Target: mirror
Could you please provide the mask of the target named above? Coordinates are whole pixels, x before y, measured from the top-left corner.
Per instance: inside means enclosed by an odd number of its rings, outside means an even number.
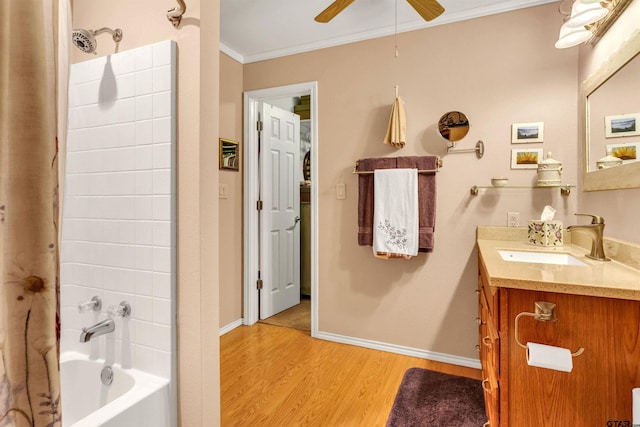
[[[219,138],[219,169],[223,169],[239,171],[239,143],[228,139]]]
[[[455,142],[460,140],[466,136],[469,130],[469,122],[467,117],[465,114],[458,111],[451,111],[442,115],[438,123],[438,131],[442,137],[448,141]]]
[[[640,187],[640,131],[640,99],[637,95],[640,90],[640,30],[634,33],[607,61],[582,84],[581,97],[584,131],[583,168],[583,191],[592,191]],[[604,162],[609,150],[613,156],[621,158],[622,162]]]

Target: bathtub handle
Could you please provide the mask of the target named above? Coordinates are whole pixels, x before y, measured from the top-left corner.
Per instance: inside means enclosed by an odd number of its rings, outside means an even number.
[[[77,308],[79,313],[84,313],[90,311],[100,312],[102,308],[102,299],[98,296],[94,296],[88,301],[78,304]]]
[[[130,304],[126,301],[122,301],[118,306],[109,306],[107,314],[109,318],[121,317],[124,318],[131,316],[131,308]]]

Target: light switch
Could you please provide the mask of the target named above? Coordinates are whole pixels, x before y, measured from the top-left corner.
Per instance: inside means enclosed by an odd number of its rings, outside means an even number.
[[[338,200],[342,200],[346,199],[346,185],[343,183],[338,183],[340,184],[336,184],[336,199]]]
[[[227,199],[228,197],[228,184],[221,184],[223,183],[219,184],[219,199]]]

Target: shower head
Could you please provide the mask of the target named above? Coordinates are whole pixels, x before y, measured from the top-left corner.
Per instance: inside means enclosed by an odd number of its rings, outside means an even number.
[[[73,29],[72,34],[72,41],[75,46],[85,53],[95,53],[97,47],[97,43],[95,36],[104,32],[109,32],[116,43],[122,41],[122,30],[119,29],[113,30],[107,27],[96,30]]]

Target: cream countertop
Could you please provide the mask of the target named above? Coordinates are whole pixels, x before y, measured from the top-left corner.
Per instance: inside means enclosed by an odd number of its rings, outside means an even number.
[[[608,241],[606,245],[610,250],[605,253],[612,258],[621,253],[620,259],[605,262],[592,260],[585,256],[590,251],[576,244],[566,244],[560,247],[548,247],[534,246],[526,242],[526,228],[488,227],[478,226],[477,246],[481,262],[485,267],[490,286],[521,289],[634,300],[640,300],[640,270],[623,263],[628,258],[636,259],[640,246],[617,241]],[[588,266],[573,266],[503,261],[497,250],[509,250],[566,253],[575,256]],[[565,242],[571,239],[571,233],[565,233]]]

